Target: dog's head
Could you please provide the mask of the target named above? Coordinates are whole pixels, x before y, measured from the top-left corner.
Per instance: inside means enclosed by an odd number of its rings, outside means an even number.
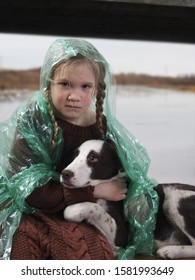
[[[122,170],[122,166],[120,160],[114,147],[110,143],[100,140],[88,140],[82,144],[77,148],[75,152],[75,156],[72,162],[62,171],[60,179],[61,183],[66,187],[73,188],[78,188],[85,187],[90,185],[95,186],[99,183],[109,181],[117,177],[121,174]]]

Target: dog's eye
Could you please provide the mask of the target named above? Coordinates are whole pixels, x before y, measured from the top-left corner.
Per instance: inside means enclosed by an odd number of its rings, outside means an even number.
[[[91,152],[90,152],[87,158],[87,161],[90,163],[96,163],[98,160],[98,155],[93,151]]]

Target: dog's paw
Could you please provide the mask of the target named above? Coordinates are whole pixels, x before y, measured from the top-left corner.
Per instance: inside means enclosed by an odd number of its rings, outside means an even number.
[[[82,210],[81,212],[79,208],[79,204],[73,204],[75,205],[70,205],[66,207],[66,210],[65,208],[63,215],[64,213],[64,219],[68,221],[77,222],[81,222],[85,219],[84,218],[82,214]]]
[[[178,246],[164,246],[157,250],[156,255],[161,258],[164,259],[174,259],[178,258]]]
[[[65,220],[75,222],[81,222],[88,218],[89,214],[88,206],[89,202],[82,202],[84,203],[79,203],[67,206],[63,213],[64,215]]]

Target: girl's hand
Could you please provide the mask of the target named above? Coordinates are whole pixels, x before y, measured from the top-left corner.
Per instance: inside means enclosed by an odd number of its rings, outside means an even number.
[[[105,183],[101,183],[97,185],[94,189],[94,197],[98,199],[105,199],[111,201],[119,201],[125,199],[127,191],[127,185],[124,179],[116,179]]]

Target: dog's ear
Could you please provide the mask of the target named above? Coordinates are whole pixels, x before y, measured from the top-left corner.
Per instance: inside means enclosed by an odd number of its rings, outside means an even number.
[[[125,169],[124,168],[122,164],[118,154],[117,151],[116,144],[110,139],[106,139],[106,142],[110,145],[111,145],[112,148],[116,151],[116,155],[117,155],[115,163],[118,163],[119,167],[120,167],[119,172],[119,177],[126,177]]]
[[[117,148],[115,143],[113,143],[115,142],[110,139],[106,139],[106,141],[104,142],[108,143],[109,146],[114,150],[115,150],[115,152],[118,158]]]
[[[114,142],[110,139],[106,139],[106,142],[111,145],[115,150],[116,148],[116,146]]]

